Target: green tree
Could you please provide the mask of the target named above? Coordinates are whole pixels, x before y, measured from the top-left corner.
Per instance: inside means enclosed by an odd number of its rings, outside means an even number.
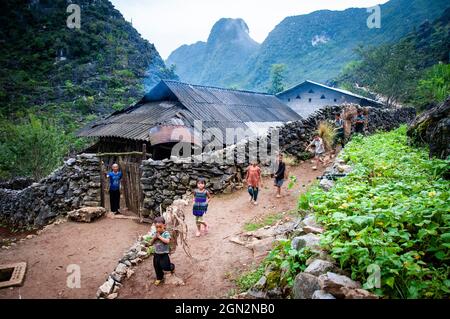
[[[285,64],[274,64],[271,66],[270,77],[271,85],[268,91],[272,94],[276,94],[282,92],[285,88],[284,84],[285,80],[285,76],[286,66]]]
[[[416,66],[415,53],[413,46],[409,43],[402,43],[398,45],[385,45],[375,48],[364,48],[360,47],[356,50],[362,62],[351,65],[347,71],[353,75],[347,79],[357,79],[359,83],[367,87],[371,90],[386,96],[386,104],[390,106],[397,102],[405,99],[410,96],[415,88],[414,82],[418,75]]]
[[[0,171],[1,177],[6,178],[17,176],[31,176],[37,180],[49,174],[56,166],[60,164],[63,156],[68,152],[69,148],[68,138],[62,130],[58,127],[39,119],[33,115],[29,115],[28,119],[22,123],[15,125],[2,121],[0,125]]]
[[[416,100],[418,104],[422,105],[426,104],[431,101],[440,102],[444,101],[450,94],[450,64],[438,64],[428,69],[425,73],[423,77],[419,80],[417,88],[417,95]]]

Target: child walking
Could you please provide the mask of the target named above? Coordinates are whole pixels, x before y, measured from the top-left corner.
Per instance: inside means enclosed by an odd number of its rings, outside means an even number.
[[[325,147],[322,138],[318,135],[316,135],[313,140],[305,150],[309,150],[313,145],[315,148],[315,157],[316,166],[312,167],[313,170],[317,170],[319,163],[325,164],[324,163]]]
[[[154,221],[156,231],[150,243],[155,248],[153,262],[154,267],[156,275],[156,281],[153,283],[157,286],[160,285],[164,278],[164,271],[169,271],[173,272],[175,268],[175,264],[171,263],[169,255],[170,249],[169,245],[171,237],[170,233],[166,230],[166,226],[165,221],[163,217],[157,217]]]
[[[281,187],[282,187],[287,174],[286,173],[286,165],[283,161],[283,154],[279,153],[281,154],[278,154],[278,167],[276,172],[274,175],[274,186],[276,187],[277,191],[276,198],[281,198]]]
[[[261,170],[258,166],[256,161],[253,161],[247,169],[246,179],[248,187],[248,191],[250,196],[250,200],[254,205],[258,204],[257,200],[259,191],[259,189],[261,186]]]
[[[206,188],[206,183],[205,179],[201,178],[197,182],[197,188],[194,193],[193,215],[196,216],[196,222],[197,228],[196,237],[198,237],[203,233],[201,232],[208,233],[208,225],[203,219],[204,214],[206,214],[208,206],[211,196],[210,192]]]

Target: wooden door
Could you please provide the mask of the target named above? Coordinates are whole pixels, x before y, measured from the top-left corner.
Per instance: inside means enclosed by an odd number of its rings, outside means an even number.
[[[141,202],[143,198],[142,193],[140,182],[141,171],[140,168],[140,162],[126,161],[126,162],[119,159],[119,164],[123,175],[122,178],[123,193],[125,198],[126,206],[128,210],[141,217]]]

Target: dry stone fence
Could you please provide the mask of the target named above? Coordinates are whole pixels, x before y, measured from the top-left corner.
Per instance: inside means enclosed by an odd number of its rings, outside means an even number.
[[[64,162],[64,165],[45,178],[40,181],[20,190],[15,189],[0,189],[0,223],[10,225],[18,228],[22,228],[32,226],[43,226],[59,215],[64,214],[72,210],[82,207],[97,207],[101,205],[100,192],[101,186],[99,164],[99,159],[93,154],[81,154]]]
[[[201,163],[174,158],[158,161],[150,159],[142,163],[143,176],[141,180],[144,197],[144,216],[154,216],[172,204],[173,200],[180,199],[186,193],[196,186],[196,182],[199,177],[205,178],[207,182],[207,188],[216,193],[224,192],[228,193],[241,188],[245,170],[249,161],[247,157],[243,163],[224,164],[208,163],[216,158],[235,150],[238,146],[234,145],[220,152],[202,154],[204,161]],[[320,110],[305,120],[287,123],[278,129],[280,151],[301,158],[305,156],[305,149],[315,133],[320,122],[334,120],[335,113],[342,112],[345,106],[332,106]],[[415,117],[415,108],[386,109],[374,108],[368,108],[369,120],[367,130],[369,134],[379,130],[390,130],[402,124],[411,122]],[[270,143],[270,139],[274,131],[268,133],[268,137],[263,143]],[[244,147],[249,148],[251,143],[247,141]],[[270,150],[270,144],[266,147]]]
[[[67,160],[64,165],[42,180],[23,189],[14,189],[0,188],[0,223],[11,225],[17,228],[45,225],[58,216],[82,207],[97,207],[101,205],[101,183],[99,159],[95,154],[82,154]],[[199,176],[207,179],[207,187],[216,193],[230,192],[243,187],[242,181],[248,162],[248,158],[242,163],[221,164],[190,161],[182,161],[173,158],[160,161],[148,160],[142,162],[141,169],[142,173],[141,182],[143,194],[143,217],[153,217],[172,204],[174,200],[180,199],[194,187]],[[321,121],[334,120],[334,114],[342,111],[345,106],[332,106],[320,110],[308,118],[300,121],[287,123],[276,131],[279,136],[279,144],[281,151],[300,158],[305,156],[305,149]],[[369,116],[368,132],[372,133],[376,130],[390,130],[402,124],[411,122],[415,116],[415,110],[411,108],[388,109],[368,108]],[[207,159],[211,159],[238,147],[234,145],[220,153],[207,153],[201,155]],[[267,142],[275,131],[271,131],[266,139],[260,139],[257,143]],[[246,141],[244,147],[249,148],[251,142]]]

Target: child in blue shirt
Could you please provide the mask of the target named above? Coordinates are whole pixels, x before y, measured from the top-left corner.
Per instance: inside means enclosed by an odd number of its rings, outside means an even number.
[[[114,214],[121,213],[119,212],[120,206],[120,184],[122,176],[122,172],[119,171],[119,167],[118,164],[113,164],[112,169],[113,170],[105,174],[109,180],[109,188],[110,202],[111,210]]]

